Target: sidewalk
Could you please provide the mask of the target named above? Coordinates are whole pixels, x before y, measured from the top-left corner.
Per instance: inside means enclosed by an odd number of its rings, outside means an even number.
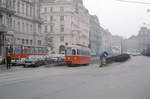
[[[7,69],[5,65],[0,65],[0,73],[9,72],[15,72],[20,71],[27,70],[27,68],[23,68],[22,66],[12,66],[11,69]]]

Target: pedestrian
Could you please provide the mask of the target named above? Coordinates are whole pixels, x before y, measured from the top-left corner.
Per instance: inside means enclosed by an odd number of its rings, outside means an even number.
[[[7,65],[7,69],[11,69],[11,57],[9,56],[7,56],[7,62],[6,60]]]
[[[104,64],[105,66],[106,62],[106,58],[108,55],[108,53],[106,51],[104,52],[100,55],[100,66],[98,67],[103,67]]]
[[[103,65],[103,58],[104,58],[101,54],[100,56],[100,63],[99,67],[102,67]]]

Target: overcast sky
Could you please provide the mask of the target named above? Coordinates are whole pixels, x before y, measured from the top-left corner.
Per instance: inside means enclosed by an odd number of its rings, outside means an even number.
[[[150,9],[150,5],[138,4],[129,3],[121,2],[114,0],[83,0],[84,2],[85,7],[88,8],[91,14],[96,14],[99,18],[101,24],[104,28],[109,29],[111,33],[115,35],[115,34],[120,35],[126,37],[130,37],[132,35],[137,35],[139,30],[141,26],[145,26],[142,24],[145,22],[148,24],[150,24],[150,11],[148,14],[147,9]],[[146,2],[150,2],[150,0],[129,0],[132,1],[137,1]]]

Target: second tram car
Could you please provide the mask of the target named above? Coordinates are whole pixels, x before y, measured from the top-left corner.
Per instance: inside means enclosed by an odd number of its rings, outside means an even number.
[[[66,50],[65,61],[66,65],[72,66],[77,65],[87,65],[91,63],[91,59],[90,52],[89,48],[85,47],[77,46],[70,46],[66,48]]]

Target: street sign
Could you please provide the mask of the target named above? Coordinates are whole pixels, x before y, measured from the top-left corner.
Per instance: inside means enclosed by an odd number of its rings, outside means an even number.
[[[103,52],[102,56],[106,58],[108,55],[109,54],[105,51],[106,52]]]

